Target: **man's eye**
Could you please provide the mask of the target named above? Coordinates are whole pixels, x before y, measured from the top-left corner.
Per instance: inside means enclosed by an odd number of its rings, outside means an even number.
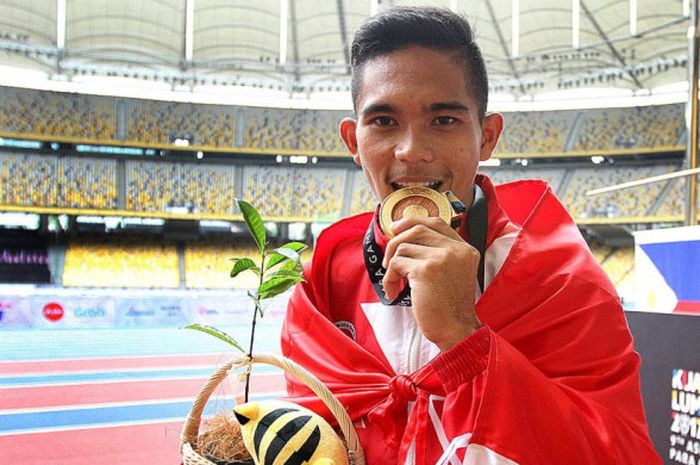
[[[389,126],[395,124],[395,121],[391,118],[387,116],[381,116],[377,117],[372,121],[374,125],[381,126]]]
[[[434,123],[434,124],[439,125],[447,125],[452,124],[456,122],[456,118],[449,116],[442,116],[435,118]]]

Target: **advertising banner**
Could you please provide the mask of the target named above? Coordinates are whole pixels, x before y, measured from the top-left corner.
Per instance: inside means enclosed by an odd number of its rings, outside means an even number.
[[[109,297],[94,296],[62,296],[57,298],[38,296],[34,296],[27,298],[34,326],[41,327],[83,328],[90,327],[109,327],[115,324],[113,299]]]
[[[181,326],[187,323],[188,320],[182,298],[176,297],[143,296],[139,297],[114,298],[115,316],[115,325],[120,326]]]
[[[34,290],[23,289],[14,294],[4,295],[0,291],[0,328],[89,328],[112,327],[182,327],[189,323],[197,323],[215,326],[246,326],[251,324],[253,313],[253,302],[244,290],[234,290],[229,292],[183,291],[155,290],[151,292],[120,290],[72,290],[43,288]],[[258,318],[257,325],[281,327],[291,291],[263,302],[264,318]]]
[[[34,325],[27,299],[20,297],[9,296],[11,297],[0,297],[0,328],[28,328]]]
[[[189,322],[217,326],[237,325],[244,324],[250,324],[252,316],[253,306],[251,299],[245,294],[224,296],[210,296],[202,295],[188,299],[188,312]]]

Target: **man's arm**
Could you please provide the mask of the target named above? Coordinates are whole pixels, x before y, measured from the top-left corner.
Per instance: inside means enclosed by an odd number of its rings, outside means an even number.
[[[469,335],[481,326],[475,312],[475,301],[478,265],[480,257],[478,251],[462,239],[457,232],[439,218],[410,217],[397,221],[392,226],[392,232],[396,235],[387,244],[383,265],[388,269],[384,279],[384,289],[391,300],[400,292],[402,283],[407,280],[411,287],[412,306],[414,315],[423,335],[434,343],[442,350],[447,350]]]

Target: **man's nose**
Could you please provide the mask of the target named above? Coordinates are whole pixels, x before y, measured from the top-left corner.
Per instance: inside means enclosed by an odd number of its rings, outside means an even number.
[[[395,147],[395,157],[397,160],[409,163],[422,162],[429,162],[434,159],[433,148],[428,137],[419,130],[414,128],[408,128],[401,134],[400,139]]]

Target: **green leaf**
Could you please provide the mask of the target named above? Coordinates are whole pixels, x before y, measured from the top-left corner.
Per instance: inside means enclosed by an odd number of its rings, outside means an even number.
[[[240,344],[236,340],[226,333],[216,328],[210,326],[198,324],[195,323],[185,326],[186,329],[191,329],[203,332],[211,335],[231,345],[245,354],[246,352]]]
[[[252,259],[248,258],[242,258],[236,260],[232,269],[230,273],[230,277],[234,277],[242,272],[247,270],[251,270],[259,274],[256,263]]]
[[[299,242],[290,242],[280,247],[271,253],[268,261],[265,267],[265,271],[288,259],[296,261],[300,261],[299,253],[308,247],[307,245]]]
[[[288,279],[293,279],[302,278],[298,282],[305,281],[301,275],[300,271],[295,269],[289,270],[283,270],[281,269],[269,275],[268,278],[270,280],[283,278]],[[292,263],[294,262],[289,262]]]
[[[295,271],[299,274],[301,274],[303,270],[303,268],[302,263],[289,260],[288,260],[280,266],[278,270],[279,271]]]
[[[289,249],[299,253],[309,247],[305,244],[300,242],[290,242],[278,247],[281,249]]]
[[[267,299],[283,293],[296,283],[304,280],[301,276],[291,276],[289,277],[272,278],[265,282],[260,286],[258,294],[260,299]]]
[[[266,232],[261,218],[257,210],[249,203],[238,198],[237,202],[239,209],[240,209],[247,226],[261,253],[264,251],[266,240]]]

